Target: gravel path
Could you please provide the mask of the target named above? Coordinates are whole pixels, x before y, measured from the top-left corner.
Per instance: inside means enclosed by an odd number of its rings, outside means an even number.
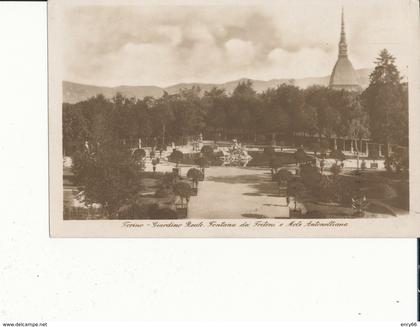
[[[272,182],[268,170],[233,167],[211,167],[206,169],[205,180],[199,183],[198,196],[192,197],[189,206],[189,218],[227,219],[232,218],[284,218],[289,217],[289,209],[286,203],[286,198],[277,196],[277,184]]]

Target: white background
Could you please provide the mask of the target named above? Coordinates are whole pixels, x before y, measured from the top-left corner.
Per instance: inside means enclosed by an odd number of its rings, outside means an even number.
[[[416,241],[412,239],[114,239],[50,239],[48,229],[47,59],[47,34],[46,3],[2,3],[0,5],[0,108],[1,112],[0,127],[0,321],[139,320],[230,320],[234,321],[265,320],[379,320],[416,321]]]

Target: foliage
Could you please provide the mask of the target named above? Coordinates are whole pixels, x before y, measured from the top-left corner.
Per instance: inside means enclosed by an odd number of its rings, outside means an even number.
[[[341,170],[341,166],[336,163],[334,163],[330,168],[331,173],[335,176],[338,176],[340,174]]]
[[[297,179],[292,179],[288,182],[287,187],[287,191],[289,196],[291,196],[298,197],[302,195],[305,190],[305,187],[303,183]]]
[[[146,151],[142,148],[138,149],[137,149],[133,151],[133,158],[136,160],[140,160],[146,157]]]
[[[300,148],[294,153],[294,157],[297,163],[305,163],[311,160],[310,158],[305,152],[302,148]]]
[[[199,156],[195,161],[197,165],[201,168],[205,168],[209,166],[209,161],[207,157],[203,156]]]
[[[175,194],[179,196],[181,198],[181,202],[183,202],[183,199],[186,199],[188,203],[190,197],[192,193],[192,191],[191,187],[188,183],[184,182],[178,182],[173,186],[173,190]]]
[[[268,158],[271,159],[275,154],[275,148],[273,147],[265,147],[263,151],[264,155]]]
[[[408,98],[407,89],[401,82],[400,74],[395,64],[395,58],[384,48],[380,53],[375,63],[376,65],[374,70],[370,76],[370,84],[363,94],[363,102],[369,116],[369,128],[373,140],[380,143],[385,144],[385,157],[388,158],[389,154],[388,148],[390,143],[404,145],[408,145]]]
[[[119,208],[133,198],[141,188],[141,181],[140,172],[135,164],[131,159],[131,152],[127,149],[121,148],[113,144],[102,144],[93,154],[86,151],[76,153],[73,159],[74,164],[72,169],[75,176],[76,185],[82,185],[83,198],[82,199],[85,204],[99,203],[105,208],[111,217],[115,216]]]
[[[190,168],[187,173],[187,177],[193,180],[194,181],[198,181],[203,179],[204,177],[203,173],[198,169],[196,168]]]
[[[183,153],[182,152],[178,150],[174,150],[171,154],[168,159],[173,162],[176,162],[178,164],[182,161],[183,157]]]
[[[149,219],[151,218],[150,211],[150,204],[139,204],[135,202],[136,203],[129,204],[122,207],[118,210],[117,217],[120,219]]]
[[[214,152],[213,148],[209,145],[204,145],[201,149],[201,153],[202,153],[204,157],[209,158],[211,158],[213,156]]]
[[[326,218],[325,212],[324,214],[323,212],[316,210],[310,210],[312,211],[308,211],[305,215],[304,218]]]
[[[329,157],[330,158],[335,159],[337,161],[344,161],[346,158],[343,152],[339,150],[334,150],[330,152]]]
[[[316,188],[319,184],[322,175],[320,174],[319,170],[316,166],[308,165],[303,165],[300,170],[300,175],[305,186],[306,186],[311,189],[312,189]]]
[[[369,157],[370,158],[374,160],[378,160],[380,157],[379,152],[379,148],[377,144],[373,144],[375,145],[370,146]]]
[[[290,181],[293,177],[293,176],[290,171],[289,171],[286,169],[280,169],[276,174],[274,178],[278,183],[286,182]]]
[[[395,190],[389,185],[385,183],[371,183],[367,189],[366,191],[366,195],[368,198],[379,199],[389,199],[394,197],[398,195],[397,194]]]
[[[172,172],[170,173],[165,173],[162,177],[160,181],[160,185],[168,187],[171,187],[180,180],[180,177],[176,174]]]
[[[155,197],[159,198],[163,198],[167,197],[172,194],[171,188],[167,186],[162,185],[157,189],[155,193]]]
[[[329,176],[322,175],[319,181],[318,187],[316,187],[317,191],[316,194],[318,198],[322,201],[327,202],[339,202],[340,198],[339,197],[339,186],[336,180],[331,179]]]
[[[181,90],[176,94],[165,93],[158,98],[147,97],[143,99],[128,98],[119,94],[109,100],[101,95],[73,104],[63,103],[63,143],[65,148],[70,149],[74,145],[80,150],[85,142],[95,145],[111,138],[129,142],[141,138],[144,145],[161,148],[173,142],[180,144],[185,142],[187,136],[195,136],[201,133],[211,138],[228,139],[237,138],[243,140],[281,140],[285,137],[289,140],[296,140],[297,133],[323,138],[340,136],[358,140],[370,137],[375,141],[406,146],[408,141],[408,104],[407,87],[402,84],[392,56],[384,50],[380,55],[368,89],[361,95],[357,93],[331,89],[323,86],[312,86],[304,90],[292,85],[283,84],[258,94],[250,81],[241,81],[230,95],[224,89],[216,88],[203,92],[197,87]],[[316,153],[328,149],[316,146]]]
[[[176,211],[171,208],[167,207],[159,207],[159,206],[155,204],[156,205],[152,205],[150,209],[150,215],[152,219],[160,220],[167,219],[177,219],[177,215]]]
[[[399,146],[395,146],[392,153],[389,158],[389,165],[394,168],[396,172],[408,172],[409,166],[409,159],[408,148],[406,147]]]

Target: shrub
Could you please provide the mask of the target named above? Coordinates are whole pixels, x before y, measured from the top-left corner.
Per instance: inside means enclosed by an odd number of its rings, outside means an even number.
[[[300,174],[302,178],[303,183],[309,188],[313,189],[317,187],[318,186],[321,179],[321,175],[318,168],[316,166],[308,165],[303,165],[300,170]]]
[[[304,216],[304,218],[326,218],[326,215],[320,211],[316,210],[311,210],[313,211],[308,211]]]
[[[397,196],[397,194],[395,190],[389,185],[384,183],[375,183],[369,185],[367,190],[365,195],[369,198],[378,199],[389,199]]]
[[[142,204],[144,205],[141,205],[137,203],[133,203],[133,204],[126,205],[121,207],[118,211],[117,216],[118,219],[147,219],[149,216],[149,209],[148,205]]]
[[[338,184],[335,180],[330,179],[330,177],[326,176],[322,176],[319,183],[318,190],[316,193],[317,197],[322,201],[327,202],[339,202]]]
[[[204,168],[208,167],[209,166],[209,162],[208,158],[204,156],[199,156],[201,157],[196,158],[195,162],[199,167]]]
[[[178,150],[173,150],[173,151],[169,157],[169,161],[174,162],[178,165],[182,160],[184,156],[182,152]]]
[[[176,219],[177,217],[176,211],[171,208],[167,207],[159,207],[159,205],[155,203],[150,205],[149,213],[150,219],[154,219],[158,220],[163,219]]]
[[[159,208],[158,204],[154,203],[150,204],[150,203],[145,204],[135,203],[131,203],[133,204],[126,205],[120,208],[118,212],[117,218],[120,219],[153,219],[157,210]]]
[[[187,203],[192,193],[191,187],[188,183],[184,182],[178,182],[173,186],[173,190],[175,194],[179,196],[181,198],[181,202],[183,202],[183,199],[186,199]]]
[[[146,157],[146,151],[142,148],[140,148],[133,151],[133,156],[134,160],[140,160]]]
[[[278,183],[286,182],[290,181],[293,177],[293,175],[286,169],[280,169],[276,174],[274,178]]]
[[[302,195],[305,190],[305,188],[304,184],[297,179],[293,179],[289,181],[287,187],[287,191],[289,196],[297,197]]]
[[[160,180],[159,184],[162,186],[171,187],[180,180],[180,178],[177,174],[171,173],[165,173]]]
[[[201,152],[205,157],[209,157],[211,158],[214,152],[213,148],[209,145],[205,145],[201,148]]]
[[[162,186],[157,189],[155,193],[155,197],[162,198],[168,197],[168,196],[172,194],[171,189],[167,187]]]
[[[203,173],[198,169],[196,168],[190,168],[187,173],[187,177],[193,180],[194,181],[198,181],[203,179],[204,177]]]
[[[342,176],[337,180],[338,184],[338,188],[339,202],[345,205],[351,205],[352,201],[352,198],[359,197],[361,194],[361,182],[359,178],[343,178]]]
[[[116,216],[120,207],[130,202],[133,198],[141,189],[141,173],[131,157],[131,152],[127,149],[121,148],[112,144],[105,144],[98,148],[95,153],[77,152],[73,158],[73,171],[76,185],[80,185],[83,192],[83,202],[88,205],[94,203],[100,203],[111,217]]]
[[[304,150],[300,148],[294,154],[295,161],[298,163],[305,163],[309,161],[310,161],[310,157],[306,154]]]
[[[165,208],[160,208],[155,211],[153,217],[155,219],[177,219],[177,215],[176,211],[170,208],[169,208],[163,207]]]
[[[270,158],[275,155],[275,148],[273,147],[265,147],[263,151],[264,155],[268,158]]]
[[[343,152],[339,150],[334,150],[330,152],[329,157],[330,158],[335,159],[337,161],[342,161],[346,159],[346,158]]]
[[[408,149],[405,147],[400,146],[396,146],[393,148],[393,152],[390,157],[389,160],[390,165],[394,168],[396,172],[407,171],[408,171],[409,167],[409,162]]]
[[[334,163],[330,168],[331,173],[335,176],[338,176],[341,171],[341,167],[336,163]]]

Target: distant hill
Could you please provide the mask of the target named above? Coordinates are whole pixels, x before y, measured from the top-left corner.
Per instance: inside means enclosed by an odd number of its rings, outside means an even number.
[[[120,93],[128,97],[143,98],[147,96],[156,97],[160,97],[164,91],[173,94],[184,88],[190,88],[193,86],[199,86],[202,91],[208,91],[215,87],[224,88],[228,94],[233,91],[240,81],[249,80],[246,78],[219,84],[193,83],[183,83],[170,86],[164,88],[156,86],[128,86],[106,87],[75,83],[67,81],[63,81],[63,102],[74,103],[85,100],[98,94],[102,94],[108,98],[113,97],[116,93]],[[259,93],[269,88],[273,88],[284,83],[287,84],[292,84],[301,88],[306,88],[312,85],[321,85],[328,86],[330,75],[323,77],[319,77],[296,79],[275,79],[267,81],[249,79],[252,81],[254,89]],[[357,70],[362,87],[367,87],[369,80],[369,75],[372,70],[367,68]]]

